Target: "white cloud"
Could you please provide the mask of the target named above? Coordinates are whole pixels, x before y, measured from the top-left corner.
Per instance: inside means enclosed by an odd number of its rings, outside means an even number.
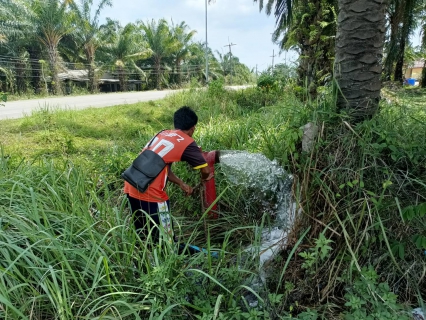
[[[273,44],[271,40],[271,35],[275,27],[275,18],[266,16],[265,12],[259,13],[258,4],[248,0],[217,0],[208,6],[208,42],[213,51],[227,52],[228,40],[236,45],[232,47],[232,51],[241,61],[251,68],[258,66],[259,70],[267,68],[272,62],[271,56],[274,49],[276,54],[279,50],[278,46]],[[118,20],[124,24],[141,20],[147,20],[164,18],[170,21],[172,18],[175,23],[184,21],[193,29],[197,31],[195,40],[205,42],[205,0],[113,0],[113,7],[104,9],[102,16]],[[280,58],[276,56],[275,63],[279,62]]]
[[[205,8],[205,1],[201,0],[185,0],[184,3],[184,5],[192,10],[197,11],[204,12]]]

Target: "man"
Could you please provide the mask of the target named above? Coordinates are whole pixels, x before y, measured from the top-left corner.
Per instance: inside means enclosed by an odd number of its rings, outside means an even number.
[[[171,167],[172,163],[180,161],[184,161],[188,163],[195,169],[200,170],[202,180],[207,181],[212,178],[209,167],[204,158],[200,149],[192,137],[194,133],[198,118],[195,112],[187,106],[183,106],[174,113],[174,130],[165,130],[156,135],[146,146],[143,150],[148,149],[158,154],[165,162],[166,166],[148,187],[145,192],[142,193],[125,181],[124,187],[124,191],[127,195],[131,209],[134,215],[134,224],[137,231],[142,239],[146,239],[150,230],[152,239],[154,243],[158,243],[160,235],[158,228],[155,226],[162,226],[164,232],[170,235],[170,239],[172,239],[173,233],[171,219],[169,212],[170,205],[168,196],[165,191],[167,181],[177,184],[186,194],[187,196],[193,194],[193,188],[186,184],[172,172]],[[150,219],[146,219],[145,213],[149,215]],[[156,223],[152,223],[151,218]]]

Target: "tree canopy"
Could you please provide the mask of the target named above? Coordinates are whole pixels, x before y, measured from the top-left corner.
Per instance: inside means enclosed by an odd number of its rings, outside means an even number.
[[[125,91],[131,89],[159,89],[172,86],[181,86],[195,79],[202,82],[206,81],[205,67],[206,51],[205,44],[193,41],[196,30],[191,29],[185,21],[175,22],[162,19],[158,20],[138,21],[124,25],[110,18],[100,22],[100,16],[104,8],[112,5],[113,0],[33,0],[0,0],[0,53],[1,57],[0,70],[0,90],[9,93],[43,92],[48,91],[54,94],[60,94],[64,89],[67,81],[78,81],[91,92],[99,91],[99,86],[106,81],[113,83],[114,79],[118,79],[118,90]],[[228,81],[227,74],[221,66],[211,48],[206,48],[209,55],[209,78],[214,79],[223,78]],[[233,77],[238,81],[254,81],[254,75],[246,75],[248,67],[233,69],[236,76],[240,71],[245,75]],[[78,71],[80,76],[69,75]],[[242,65],[238,60],[235,65]]]

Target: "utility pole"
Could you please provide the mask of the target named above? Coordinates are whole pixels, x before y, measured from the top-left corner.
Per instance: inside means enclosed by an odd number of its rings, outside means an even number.
[[[272,74],[274,71],[274,58],[276,55],[275,56],[274,51],[273,49],[273,53],[271,57],[272,57]]]
[[[205,0],[205,19],[206,37],[205,52],[206,68],[205,66],[206,78],[206,85],[208,85],[209,80],[208,71],[209,73],[208,66],[208,38],[207,19],[207,4],[208,6],[207,0]]]
[[[229,48],[230,64],[231,68],[230,75],[230,83],[232,86],[232,75],[233,71],[232,58],[232,52],[231,47],[235,45],[237,45],[229,42],[229,37],[228,40],[228,44],[224,46],[224,47],[228,46]]]

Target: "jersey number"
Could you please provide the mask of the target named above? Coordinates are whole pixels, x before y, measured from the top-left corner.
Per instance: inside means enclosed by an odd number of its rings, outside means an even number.
[[[158,155],[162,157],[162,158],[169,152],[174,148],[174,144],[171,142],[167,140],[161,139],[157,144],[158,138],[156,137],[153,142],[153,144],[156,146],[151,150],[154,151],[160,148],[160,147],[164,147],[159,153],[158,151]]]

